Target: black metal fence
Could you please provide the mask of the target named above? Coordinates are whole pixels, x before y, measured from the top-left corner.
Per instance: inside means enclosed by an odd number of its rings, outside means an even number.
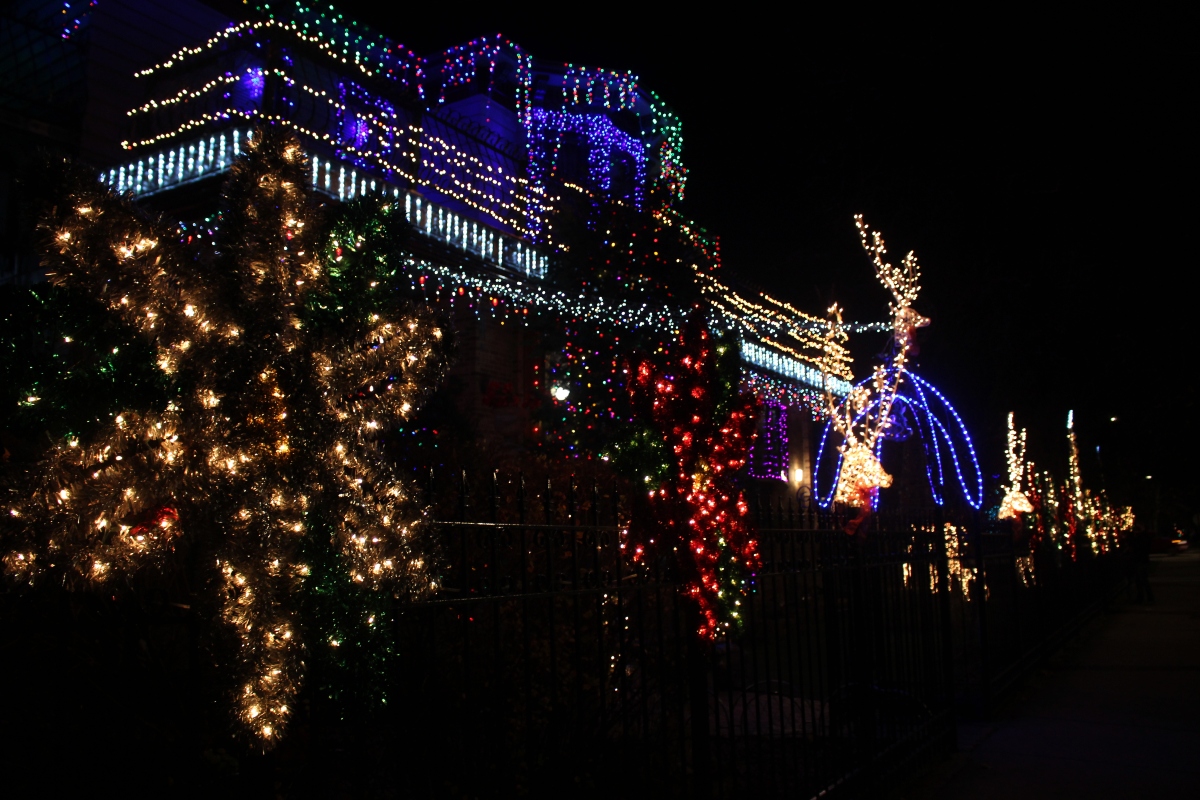
[[[440,778],[425,791],[450,796],[534,795],[581,796],[631,790],[697,797],[873,795],[899,772],[953,749],[955,708],[977,708],[1062,637],[1121,575],[1112,554],[1074,563],[1040,552],[1031,571],[1010,532],[990,530],[975,516],[875,514],[864,537],[847,537],[844,517],[796,504],[755,507],[765,565],[744,610],[741,634],[706,645],[697,635],[698,616],[681,591],[673,560],[634,565],[622,552],[622,530],[630,508],[617,492],[567,478],[535,483],[492,473],[476,483],[464,477],[430,487],[447,559],[442,588],[434,599],[409,607],[400,620],[398,636],[407,653],[399,679],[408,718],[422,720],[406,752]]]

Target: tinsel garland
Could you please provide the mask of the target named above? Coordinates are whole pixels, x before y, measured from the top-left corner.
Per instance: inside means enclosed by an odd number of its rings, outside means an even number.
[[[166,403],[169,380],[155,367],[153,349],[130,326],[117,323],[92,297],[72,288],[41,284],[30,287],[6,287],[0,294],[0,424],[16,461],[34,457],[48,444],[46,437],[56,440],[73,440],[92,435],[123,409],[159,407]]]
[[[215,247],[201,248],[94,182],[76,185],[40,226],[53,282],[90,293],[153,345],[158,368],[172,385],[166,404],[154,410],[122,411],[95,438],[58,440],[31,476],[29,492],[4,511],[3,567],[10,579],[36,585],[53,579],[73,588],[101,588],[145,570],[163,571],[172,564],[181,536],[209,567],[207,600],[235,653],[224,665],[236,720],[263,747],[277,742],[291,716],[305,671],[304,650],[325,644],[308,640],[297,595],[321,571],[321,583],[340,570],[348,585],[380,597],[410,598],[435,589],[432,567],[436,553],[411,489],[377,452],[376,438],[385,428],[409,417],[442,375],[447,335],[428,310],[399,311],[383,299],[364,295],[319,234],[320,221],[308,194],[306,160],[296,140],[270,129],[258,133],[231,173]],[[325,561],[318,561],[313,539],[330,542]]]

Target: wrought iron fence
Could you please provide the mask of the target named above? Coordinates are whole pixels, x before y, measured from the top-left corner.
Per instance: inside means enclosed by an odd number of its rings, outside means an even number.
[[[1040,553],[1036,578],[1023,577],[1012,535],[987,527],[978,516],[875,514],[864,537],[846,536],[843,517],[798,504],[754,504],[764,561],[739,634],[706,645],[696,636],[697,614],[682,594],[680,575],[672,558],[634,565],[622,552],[623,530],[632,506],[616,490],[565,478],[535,482],[492,473],[479,480],[430,481],[430,495],[445,548],[443,586],[435,598],[407,608],[396,631],[408,654],[398,679],[407,711],[426,721],[406,752],[444,778],[429,793],[471,797],[504,794],[580,796],[626,790],[698,797],[874,795],[894,774],[953,748],[955,708],[977,707],[1054,644],[1120,576],[1115,553],[1074,563]]]

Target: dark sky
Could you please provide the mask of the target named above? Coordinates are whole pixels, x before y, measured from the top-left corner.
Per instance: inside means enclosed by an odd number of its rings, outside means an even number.
[[[990,473],[1002,470],[1004,414],[1011,409],[1030,430],[1031,455],[1060,474],[1065,472],[1065,416],[1074,407],[1086,459],[1084,480],[1152,513],[1153,487],[1161,482],[1160,509],[1187,518],[1197,507],[1197,404],[1191,338],[1193,300],[1183,277],[1194,268],[1190,190],[1195,164],[1184,136],[1194,140],[1195,63],[1178,20],[1144,17],[1017,16],[999,6],[974,18],[827,17],[733,4],[716,16],[646,14],[646,6],[596,5],[525,10],[501,6],[459,14],[413,15],[412,7],[343,2],[346,13],[425,54],[485,33],[501,31],[541,58],[633,71],[681,114],[690,178],[682,211],[721,237],[726,267],[816,314],[836,298],[856,320],[885,319],[887,299],[858,243],[851,216],[858,211],[885,234],[895,260],[914,248],[925,269],[919,310],[934,321],[922,336],[918,370],[946,392],[967,419]],[[864,336],[855,349],[861,373],[884,343]]]

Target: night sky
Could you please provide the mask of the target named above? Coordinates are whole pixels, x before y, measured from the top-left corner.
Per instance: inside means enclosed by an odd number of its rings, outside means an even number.
[[[1075,408],[1087,486],[1107,489],[1117,502],[1134,502],[1147,521],[1159,507],[1163,521],[1192,519],[1200,474],[1192,461],[1198,438],[1190,295],[1184,277],[1193,267],[1191,203],[1180,203],[1195,166],[1184,140],[1193,92],[1183,30],[1166,18],[1021,17],[1000,8],[974,19],[828,18],[764,10],[741,17],[646,16],[645,6],[590,5],[525,11],[502,6],[456,14],[413,14],[413,7],[342,2],[339,9],[425,55],[498,29],[540,58],[634,72],[678,112],[683,121],[688,184],[682,212],[720,236],[725,266],[765,290],[818,314],[835,299],[858,321],[884,320],[888,299],[860,248],[851,216],[860,212],[886,236],[894,261],[913,248],[924,266],[923,291],[916,308],[934,321],[921,335],[916,369],[945,391],[971,427],[989,475],[1003,471],[1004,415],[1011,409],[1030,430],[1030,456],[1064,476],[1066,410]],[[885,342],[865,335],[852,343],[862,374]]]

